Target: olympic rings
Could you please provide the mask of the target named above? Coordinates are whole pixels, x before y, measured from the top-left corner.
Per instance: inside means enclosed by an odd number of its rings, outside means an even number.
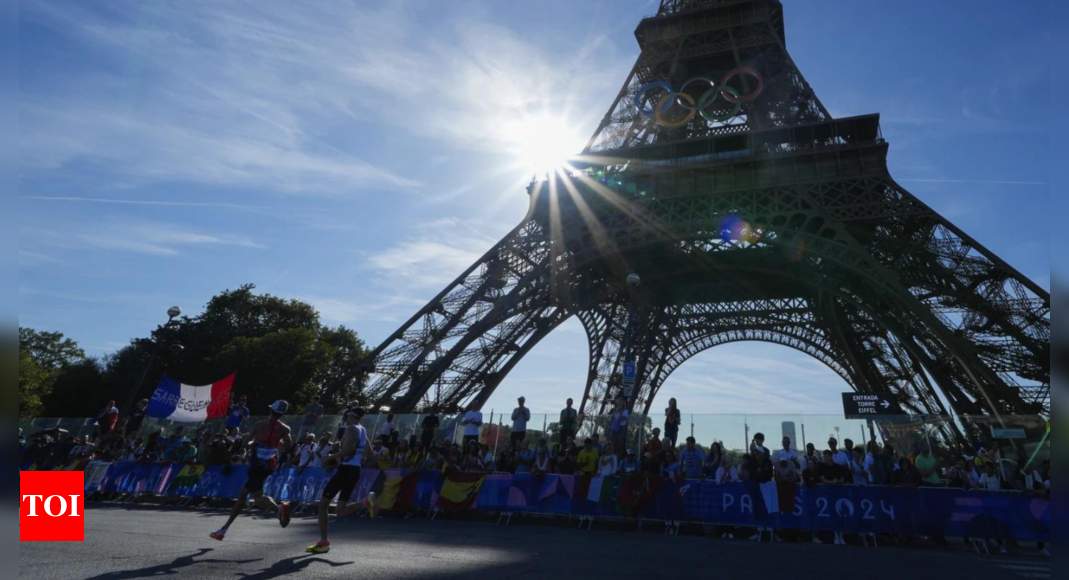
[[[678,128],[687,125],[698,113],[708,122],[723,122],[735,117],[741,112],[743,104],[754,102],[764,90],[764,81],[762,75],[752,67],[743,66],[729,72],[717,83],[708,77],[694,77],[683,83],[677,92],[665,81],[652,82],[640,88],[634,98],[634,104],[641,114],[654,117],[658,124],[667,128]],[[752,76],[757,82],[757,87],[745,96],[729,84],[734,78],[742,75]],[[647,108],[644,104],[647,94],[656,88],[666,93],[658,100],[655,108]],[[709,84],[710,88],[696,99],[686,92],[695,83]],[[710,111],[709,107],[713,105],[718,97],[723,97],[726,102],[732,105],[726,112],[716,113],[717,109]],[[665,117],[676,105],[688,112],[681,119],[672,121]]]

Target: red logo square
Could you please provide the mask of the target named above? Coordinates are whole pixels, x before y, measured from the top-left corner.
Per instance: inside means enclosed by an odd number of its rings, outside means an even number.
[[[84,472],[43,471],[34,472],[20,472],[20,541],[84,541]]]

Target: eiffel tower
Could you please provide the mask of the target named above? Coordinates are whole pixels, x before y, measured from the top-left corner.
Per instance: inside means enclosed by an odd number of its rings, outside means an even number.
[[[577,317],[588,334],[590,363],[580,409],[588,415],[605,413],[612,398],[624,394],[632,410],[648,414],[660,387],[686,360],[709,348],[737,341],[765,341],[797,349],[823,362],[858,392],[895,396],[907,412],[922,415],[973,415],[1048,414],[1050,410],[1050,295],[896,183],[888,171],[879,114],[833,119],[786,50],[782,4],[777,0],[662,0],[657,15],[643,20],[635,32],[642,54],[575,167],[531,184],[529,213],[518,226],[370,354],[362,369],[369,377],[365,395],[399,413],[427,410],[446,412],[482,406],[520,360],[564,321]]]

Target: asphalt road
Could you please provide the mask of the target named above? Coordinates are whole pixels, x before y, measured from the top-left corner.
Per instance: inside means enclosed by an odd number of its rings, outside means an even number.
[[[891,548],[871,549],[800,544],[760,544],[743,541],[722,541],[699,536],[667,537],[655,530],[645,532],[605,530],[579,531],[572,528],[534,523],[501,526],[477,522],[378,519],[349,520],[334,526],[334,550],[326,556],[306,556],[304,548],[318,539],[314,519],[297,519],[284,531],[274,521],[245,516],[236,523],[224,544],[207,537],[225,521],[224,512],[147,508],[87,506],[85,543],[20,543],[19,547],[19,580],[128,580],[166,576],[175,580],[216,578],[254,580],[283,577],[304,578],[371,578],[378,580],[418,578],[480,580],[530,578],[540,580],[579,578],[587,580],[737,578],[788,578],[825,580],[835,577],[908,580],[956,578],[1006,580],[1021,578],[1049,578],[1049,560],[1007,557],[983,558],[961,551]]]

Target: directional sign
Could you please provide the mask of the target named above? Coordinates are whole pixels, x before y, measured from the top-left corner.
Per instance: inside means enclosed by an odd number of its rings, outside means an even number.
[[[888,396],[856,393],[843,393],[843,400],[846,419],[864,419],[885,416],[902,416],[906,414],[892,397]]]

